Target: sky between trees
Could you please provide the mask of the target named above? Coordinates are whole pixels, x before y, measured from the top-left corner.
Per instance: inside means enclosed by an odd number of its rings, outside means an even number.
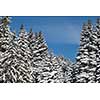
[[[80,41],[80,34],[82,27],[82,26],[85,21],[86,23],[88,19],[92,20],[92,23],[95,23],[96,19],[100,16],[63,16],[65,17],[57,16],[52,17],[48,16],[39,16],[41,17],[37,16],[11,16],[11,21],[12,21],[10,25],[11,25],[11,29],[16,31],[18,34],[19,29],[21,24],[24,24],[27,31],[28,30],[31,28],[33,28],[33,31],[36,32],[42,31],[44,33],[45,39],[46,40],[50,50],[50,47],[54,52],[57,55],[63,55],[67,58],[72,59],[70,60],[75,61],[75,58],[76,54]]]

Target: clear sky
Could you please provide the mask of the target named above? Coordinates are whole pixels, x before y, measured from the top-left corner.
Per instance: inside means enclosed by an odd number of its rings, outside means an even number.
[[[37,32],[42,31],[44,34],[45,39],[48,45],[49,49],[52,49],[56,56],[57,55],[62,55],[66,58],[71,59],[69,60],[75,61],[75,57],[77,53],[79,45],[80,39],[80,34],[82,27],[82,25],[85,21],[86,23],[88,19],[92,20],[93,24],[95,24],[96,20],[99,17],[93,16],[64,16],[65,17],[59,16],[53,16],[55,17],[51,16],[12,16],[11,22],[10,27],[11,25],[11,30],[14,30],[18,33],[21,23],[22,25],[23,23],[26,29],[26,31],[29,31],[30,28],[33,28],[33,32]]]

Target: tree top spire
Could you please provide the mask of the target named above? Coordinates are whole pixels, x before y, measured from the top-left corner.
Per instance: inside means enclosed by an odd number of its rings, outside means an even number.
[[[25,33],[25,29],[23,24],[21,24],[20,31],[20,33]]]
[[[32,33],[33,31],[31,27],[29,32]]]
[[[100,18],[97,18],[97,22],[96,20],[97,24],[100,24]]]
[[[88,25],[92,25],[92,23],[90,19],[88,19],[87,23]]]
[[[88,29],[91,29],[92,27],[92,23],[90,19],[89,19],[87,23]]]
[[[87,25],[85,24],[87,23],[83,23],[82,29],[85,30]]]
[[[24,29],[24,25],[22,23],[20,28],[21,30]]]
[[[3,16],[1,20],[3,24],[4,26],[5,24],[5,26],[9,24],[10,22],[10,18],[8,16],[4,16],[4,18]]]

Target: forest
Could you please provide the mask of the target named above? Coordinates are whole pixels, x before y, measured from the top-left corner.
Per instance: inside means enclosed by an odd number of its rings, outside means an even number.
[[[25,29],[24,25],[22,24],[19,30],[19,33],[14,32],[16,31],[11,31],[9,24],[11,19],[7,16],[5,16],[0,18],[0,83],[99,83],[100,81],[100,19],[98,18],[94,27],[90,19],[86,22],[88,23],[84,23],[82,29],[80,36],[80,45],[77,54],[75,63],[67,59],[62,56],[55,56],[55,54],[50,50],[49,49],[44,36],[42,32],[41,31],[36,33],[35,34],[31,28],[29,32],[28,33]]]

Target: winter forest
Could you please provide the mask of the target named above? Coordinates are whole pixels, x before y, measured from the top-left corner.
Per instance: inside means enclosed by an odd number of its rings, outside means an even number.
[[[52,50],[51,52],[49,49],[44,36],[42,32],[41,31],[36,33],[35,34],[31,28],[29,32],[26,31],[26,30],[23,24],[22,24],[20,28],[19,33],[14,32],[16,31],[11,31],[9,24],[10,22],[10,17],[6,16],[0,18],[0,83],[99,83],[100,81],[100,19],[97,19],[95,27],[92,23],[91,20],[88,20],[87,23],[84,23],[82,29],[80,36],[80,46],[79,46],[75,62],[72,62],[62,56],[55,56],[55,55]]]

